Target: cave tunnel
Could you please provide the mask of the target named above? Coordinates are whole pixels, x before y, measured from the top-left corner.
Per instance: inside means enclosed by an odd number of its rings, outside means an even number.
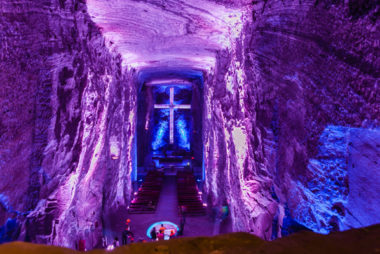
[[[368,234],[362,228],[379,224],[380,176],[380,90],[379,5],[377,1],[291,0],[217,0],[161,1],[73,0],[19,1],[0,0],[0,243],[22,241],[78,249],[113,248],[134,241],[152,241],[152,234],[163,239],[208,236],[244,232],[269,242],[296,233],[317,237],[321,234]]]

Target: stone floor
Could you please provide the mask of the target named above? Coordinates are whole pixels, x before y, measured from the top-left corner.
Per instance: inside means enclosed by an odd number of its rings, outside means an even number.
[[[156,211],[154,214],[128,214],[127,210],[124,214],[120,214],[120,223],[113,226],[105,232],[109,241],[115,237],[121,238],[121,233],[124,229],[125,221],[128,217],[131,221],[131,229],[135,237],[135,241],[144,240],[151,241],[146,234],[149,226],[158,221],[169,221],[178,225],[179,227],[180,219],[178,213],[177,202],[176,179],[174,175],[165,175],[164,181]],[[206,216],[186,217],[186,221],[183,237],[202,236],[212,236],[215,232],[215,227],[218,228],[218,225],[214,225],[213,219],[208,215],[204,215]]]

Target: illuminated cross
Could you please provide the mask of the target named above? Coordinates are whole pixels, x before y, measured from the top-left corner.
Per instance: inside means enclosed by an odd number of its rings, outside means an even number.
[[[177,105],[174,104],[174,87],[170,87],[170,104],[155,104],[154,107],[156,109],[170,109],[170,123],[169,127],[170,131],[170,144],[173,144],[174,142],[174,109],[191,109],[191,105],[187,104]]]

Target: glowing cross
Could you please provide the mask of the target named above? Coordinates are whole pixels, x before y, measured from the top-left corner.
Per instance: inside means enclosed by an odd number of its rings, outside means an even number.
[[[187,104],[177,105],[174,104],[174,87],[170,87],[170,104],[155,104],[154,107],[156,109],[170,109],[170,123],[169,127],[170,131],[170,144],[173,144],[174,142],[174,109],[191,109],[191,105]]]

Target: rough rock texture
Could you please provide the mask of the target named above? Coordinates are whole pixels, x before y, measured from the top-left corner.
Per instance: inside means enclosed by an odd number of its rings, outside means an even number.
[[[13,7],[3,1],[1,2],[0,31],[1,44],[0,67],[0,78],[1,82],[0,91],[0,104],[1,108],[0,121],[0,155],[1,179],[7,179],[1,181],[0,192],[4,200],[8,200],[8,205],[4,205],[8,210],[12,207],[17,210],[23,210],[26,202],[25,195],[29,185],[30,171],[30,164],[32,153],[38,153],[39,145],[32,145],[35,138],[34,128],[35,124],[34,118],[36,110],[36,100],[37,88],[43,75],[43,61],[39,51],[34,49],[38,49],[39,45],[45,38],[39,38],[38,33],[33,33],[29,23],[22,21],[27,14],[17,13]],[[4,210],[0,209],[1,225],[5,220]],[[26,36],[21,33],[29,34],[29,39],[26,41]],[[13,184],[17,184],[18,188],[13,188]]]
[[[303,185],[301,181],[297,181],[296,185],[289,191],[295,199],[291,202],[297,202],[297,208],[292,215],[300,222],[317,232],[326,233],[330,231],[346,230],[352,227],[361,227],[374,224],[379,223],[380,219],[376,212],[379,208],[379,175],[376,169],[379,162],[379,136],[380,130],[373,129],[353,128],[338,126],[328,126],[321,135],[319,150],[316,156],[310,159],[307,170],[307,174],[312,179]]]
[[[271,129],[275,137],[277,149],[274,185],[275,192],[281,203],[286,204],[294,217],[305,196],[303,192],[293,195],[293,187],[299,184],[306,185],[313,180],[315,173],[310,175],[307,164],[317,153],[322,132],[330,124],[351,127],[378,127],[380,118],[379,97],[379,48],[377,36],[380,28],[376,16],[379,9],[370,7],[367,12],[354,9],[351,3],[302,1],[302,3],[295,1],[284,3],[269,1],[259,9],[263,14],[257,16],[251,44],[252,49],[253,67],[260,71],[255,81],[264,88],[255,90],[259,93],[258,120],[262,128]],[[308,213],[302,216],[310,216],[310,221],[317,225],[325,215],[319,216],[309,209]],[[339,192],[332,183],[326,192]],[[321,225],[323,229],[334,230],[334,223],[330,225]],[[330,170],[324,170],[323,175],[329,179]],[[336,154],[332,153],[332,158],[325,154],[326,159],[335,159]],[[339,147],[339,143],[334,142],[334,146]],[[339,171],[339,166],[333,169]]]
[[[231,34],[237,33],[245,11],[242,6],[248,5],[250,1],[246,0],[241,1],[227,0],[220,5],[220,1],[198,0],[187,1],[169,0],[148,0],[144,1],[126,0],[105,1],[101,0],[87,0],[88,10],[95,23],[100,26],[105,37],[116,45],[123,58],[123,64],[137,69],[155,66],[164,69],[169,66],[176,67],[198,68],[207,71],[215,67],[215,52],[226,48],[231,42]]]
[[[379,155],[378,132],[380,117],[380,82],[379,1],[293,0],[288,1],[272,0],[247,1],[219,0],[180,1],[170,0],[124,1],[78,0],[12,1],[0,0],[0,107],[0,223],[15,213],[20,219],[27,214],[20,239],[66,246],[74,248],[78,239],[86,239],[88,249],[96,246],[104,229],[118,211],[125,210],[131,191],[131,175],[136,161],[135,140],[137,84],[136,77],[145,68],[162,68],[156,73],[168,73],[170,69],[193,70],[203,73],[204,89],[203,117],[204,163],[206,172],[205,193],[210,207],[228,204],[231,214],[233,230],[250,232],[265,239],[281,237],[288,220],[293,219],[318,232],[327,232],[378,223],[378,161]]]
[[[4,197],[8,197],[9,205],[21,212],[33,211],[29,214],[25,223],[23,236],[32,241],[73,247],[78,237],[84,238],[94,246],[102,233],[103,215],[109,216],[115,207],[125,206],[130,194],[130,182],[132,150],[134,127],[135,90],[132,82],[133,74],[122,70],[120,55],[112,51],[86,13],[86,5],[81,1],[46,1],[42,2],[28,1],[19,2],[1,1],[1,41],[2,45],[1,58],[1,102],[2,106],[1,125],[1,177],[0,192]],[[111,161],[112,156],[119,157]]]
[[[338,218],[341,219],[346,215],[345,206],[348,196],[349,187],[348,180],[348,162],[349,156],[348,149],[349,139],[348,141],[349,128],[337,126],[328,126],[321,135],[320,140],[319,150],[317,154],[314,158],[310,158],[307,168],[307,175],[310,179],[305,185],[300,181],[295,181],[293,188],[289,191],[290,195],[294,200],[289,201],[291,207],[293,205],[298,208],[292,214],[298,221],[317,232],[327,233],[331,230],[337,231],[340,228]]]
[[[347,167],[340,171],[338,162],[333,165],[334,170],[327,170],[329,160],[336,160],[347,155],[324,155],[327,163],[317,170],[310,170],[314,165],[313,159],[318,153],[320,136],[328,124],[354,127],[375,128],[379,126],[380,115],[379,86],[380,53],[378,36],[380,27],[377,19],[379,7],[367,0],[358,5],[353,1],[270,1],[254,1],[252,20],[247,19],[239,39],[233,47],[218,54],[215,73],[207,78],[205,118],[206,131],[205,135],[207,184],[210,202],[216,205],[227,201],[230,205],[234,229],[252,232],[266,239],[280,235],[283,216],[290,216],[320,232],[336,231],[340,219],[334,218],[328,225],[323,222],[331,216],[312,209],[312,204],[318,202],[317,195],[310,199],[307,195],[313,188],[312,184],[314,176],[320,174],[320,181],[331,179],[330,172],[341,172],[343,178],[347,171]],[[326,184],[317,192],[332,193],[347,197],[350,179],[341,179],[338,183]],[[331,210],[339,210],[340,205],[331,201],[321,205]],[[359,225],[351,222],[346,224],[343,228]],[[378,154],[379,148],[375,147],[370,153]]]
[[[349,132],[349,154],[348,167],[349,193],[347,203],[348,212],[344,222],[347,225],[352,225],[355,227],[360,227],[379,223],[380,219],[379,209],[380,203],[380,174],[379,170],[380,160],[380,154],[379,150],[380,146],[380,129],[364,131],[360,129],[354,129]]]

